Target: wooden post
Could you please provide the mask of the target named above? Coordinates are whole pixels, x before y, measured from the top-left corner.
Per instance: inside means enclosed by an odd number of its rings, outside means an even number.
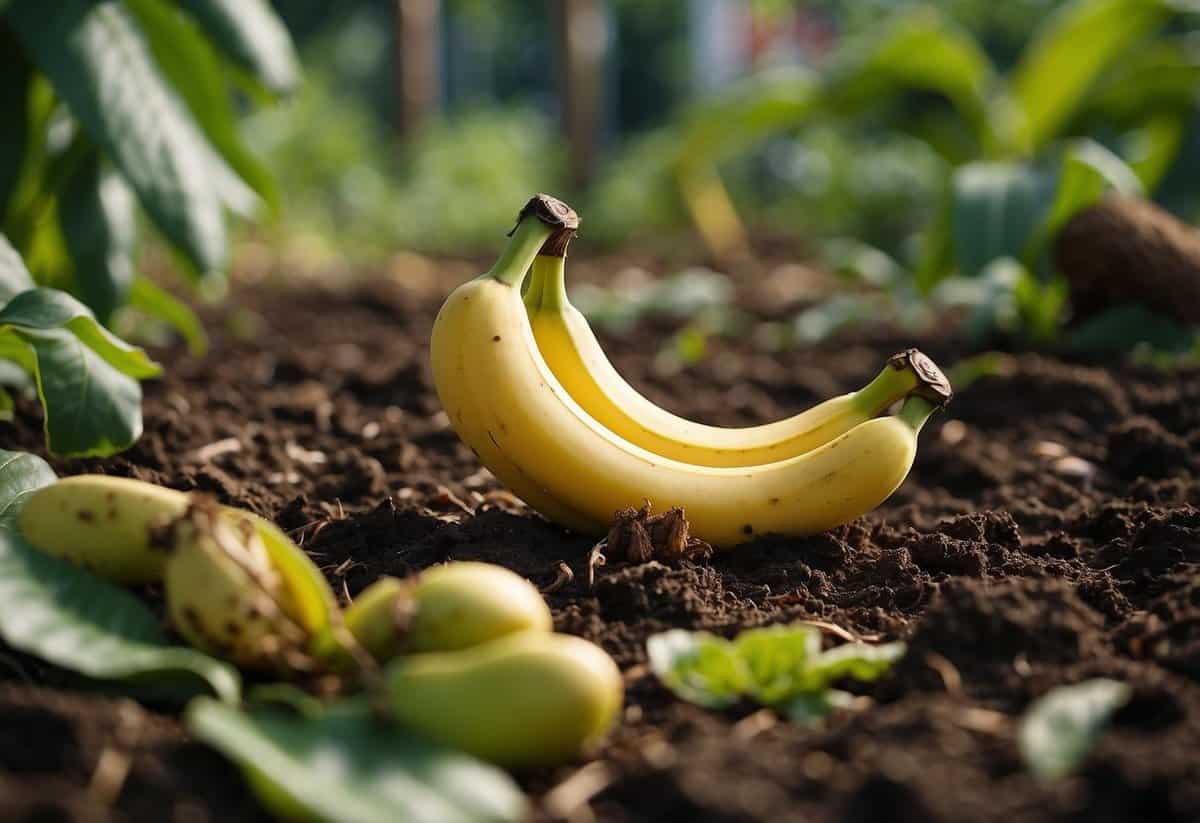
[[[437,108],[439,100],[439,68],[440,0],[395,0],[395,84],[397,99],[398,131],[404,136],[414,133]]]
[[[552,9],[557,11],[562,125],[567,144],[571,177],[574,185],[582,189],[589,182],[595,168],[604,104],[604,62],[609,36],[607,11],[604,0],[549,0]]]

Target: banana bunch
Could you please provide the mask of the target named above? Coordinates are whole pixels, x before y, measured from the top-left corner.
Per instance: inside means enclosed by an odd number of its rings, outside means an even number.
[[[853,520],[881,504],[902,483],[912,466],[921,425],[951,397],[949,382],[933,362],[915,349],[893,356],[880,374],[861,390],[829,400],[791,418],[760,426],[730,429],[702,425],[674,415],[653,404],[622,379],[608,361],[582,315],[567,302],[563,275],[565,250],[579,223],[574,211],[553,197],[538,194],[523,208],[506,248],[491,270],[454,290],[436,318],[431,343],[432,370],[438,395],[457,433],[503,483],[545,517],[582,533],[604,534],[617,510],[640,507],[647,500],[657,508],[682,507],[687,511],[692,535],[722,548],[766,533],[801,535],[822,531]],[[899,400],[902,405],[894,415],[878,416]],[[524,295],[521,290],[532,268],[532,279]]]

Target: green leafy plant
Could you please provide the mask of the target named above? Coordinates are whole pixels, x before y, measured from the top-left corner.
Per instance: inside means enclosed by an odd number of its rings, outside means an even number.
[[[270,705],[244,711],[210,699],[198,698],[190,704],[184,717],[190,732],[240,765],[261,802],[283,820],[312,819],[380,823],[402,820],[430,823],[477,823],[525,820],[529,811],[525,796],[506,773],[460,753],[381,726],[364,700],[350,700],[301,716]]]
[[[1195,7],[1165,0],[1074,0],[1044,18],[1009,72],[1002,74],[978,41],[935,6],[913,4],[860,35],[851,37],[820,72],[805,69],[762,74],[722,97],[697,106],[682,133],[674,168],[680,191],[702,236],[718,257],[745,245],[735,212],[716,171],[716,161],[767,137],[819,122],[852,123],[869,118],[872,125],[923,140],[941,156],[947,176],[935,218],[924,235],[913,269],[919,300],[949,277],[993,275],[972,320],[976,330],[1006,325],[1041,343],[1058,339],[1067,304],[1066,285],[1056,278],[1045,251],[1058,228],[1109,190],[1140,194],[1152,192],[1167,172],[1182,143],[1186,122],[1193,112],[1200,66],[1187,39],[1169,24]],[[1128,317],[1117,324],[1129,332]],[[1153,329],[1141,328],[1141,340]]]
[[[1075,770],[1096,744],[1114,713],[1129,702],[1134,691],[1126,684],[1103,677],[1073,685],[1054,688],[1031,704],[1021,719],[1018,731],[1018,741],[1022,756],[1030,770],[1039,779],[1051,781],[1067,776]]]
[[[680,698],[708,708],[721,709],[747,697],[776,709],[796,722],[813,725],[836,709],[851,705],[853,696],[832,686],[839,680],[873,681],[885,674],[904,653],[903,643],[873,644],[849,643],[822,652],[820,632],[813,626],[801,624],[746,630],[730,641],[708,633],[674,630],[652,636],[646,643],[650,666],[662,683]]]
[[[162,0],[70,0],[52,5],[29,0],[10,0],[0,6],[0,100],[9,116],[0,122],[0,354],[32,375],[44,407],[49,448],[64,455],[107,455],[129,446],[141,432],[139,380],[155,376],[160,370],[141,353],[102,330],[125,305],[180,329],[195,349],[203,348],[203,332],[187,307],[136,272],[135,258],[137,206],[180,254],[184,270],[210,285],[221,281],[227,262],[226,213],[250,214],[261,201],[273,207],[278,201],[269,172],[244,148],[235,125],[235,88],[246,99],[264,99],[294,87],[298,69],[289,37],[265,0],[190,0],[178,4]],[[11,400],[3,394],[0,408],[11,408]]]

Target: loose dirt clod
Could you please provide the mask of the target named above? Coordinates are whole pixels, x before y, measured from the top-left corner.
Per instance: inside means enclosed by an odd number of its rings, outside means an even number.
[[[1140,304],[1187,325],[1200,324],[1200,233],[1151,202],[1136,197],[1112,195],[1073,217],[1059,233],[1055,241],[1055,258],[1058,268],[1069,281],[1072,304],[1079,315],[1088,316],[1116,306]]]
[[[530,580],[550,581],[560,559],[573,566],[578,582],[546,595],[557,629],[598,642],[621,663],[628,699],[623,721],[584,779],[569,781],[574,768],[521,775],[536,803],[566,780],[563,806],[600,820],[722,820],[823,823],[888,819],[1014,823],[1200,820],[1200,470],[1200,368],[1185,365],[1167,374],[1115,359],[1104,364],[1027,353],[1012,357],[1011,368],[959,388],[949,414],[930,423],[909,481],[876,513],[832,532],[803,539],[760,538],[730,553],[632,565],[615,557],[591,588],[582,585],[592,540],[552,527],[481,476],[478,462],[447,427],[424,370],[429,324],[442,296],[373,286],[368,291],[239,292],[238,302],[262,314],[270,332],[253,341],[230,338],[212,315],[213,352],[201,361],[167,351],[165,379],[146,384],[145,437],[117,458],[54,463],[60,474],[99,471],[211,493],[223,502],[263,513],[294,533],[336,587],[356,596],[382,573],[403,577],[451,559],[500,563]],[[0,820],[264,820],[235,767],[187,738],[171,714],[77,692],[64,674],[6,649],[0,668]],[[876,702],[867,712],[812,732],[785,722],[758,729],[748,706],[714,713],[673,699],[644,669],[646,637],[672,627],[720,632],[795,620],[822,620],[864,637],[909,641],[912,656],[886,681],[863,691]],[[884,356],[915,344],[944,364],[975,353],[953,336],[921,339],[879,328],[808,347],[765,355],[746,340],[713,337],[710,357],[665,381],[653,376],[652,353],[681,321],[646,320],[629,335],[603,341],[623,376],[677,413],[724,426],[778,419],[861,382]],[[1011,729],[1029,701],[1053,686],[1099,676],[1129,681],[1137,690],[1076,777],[1055,788],[1038,787],[1022,773]],[[105,746],[132,751],[129,775],[111,808],[101,808],[86,792]],[[37,405],[18,397],[14,423],[0,423],[5,447],[40,452],[43,436]],[[365,459],[332,459],[316,474],[286,454],[289,439],[330,455],[351,450]],[[191,451],[232,436],[244,446],[205,466],[184,459]],[[1053,473],[1051,462],[1071,454],[1097,466],[1087,484]],[[129,744],[119,719],[129,710],[144,733]],[[332,353],[344,344],[361,348],[364,357],[351,367]],[[366,457],[384,467],[381,484],[362,482]],[[764,320],[790,323],[789,310],[762,304]],[[444,499],[440,486],[475,509],[473,516]],[[961,438],[940,436],[951,421],[962,423]],[[370,421],[379,427],[368,441],[358,436]],[[611,259],[595,270],[606,277],[616,270]]]

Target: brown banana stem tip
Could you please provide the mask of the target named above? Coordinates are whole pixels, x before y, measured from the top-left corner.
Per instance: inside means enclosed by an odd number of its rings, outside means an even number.
[[[540,255],[563,257],[568,244],[577,232],[580,220],[576,212],[561,200],[547,194],[539,193],[529,200],[518,215],[518,222],[531,215],[555,230],[543,245]]]
[[[909,348],[890,357],[888,361],[889,366],[898,370],[910,369],[917,378],[920,384],[913,392],[939,407],[944,407],[952,398],[953,394],[950,382],[940,368],[927,356],[916,348]]]

